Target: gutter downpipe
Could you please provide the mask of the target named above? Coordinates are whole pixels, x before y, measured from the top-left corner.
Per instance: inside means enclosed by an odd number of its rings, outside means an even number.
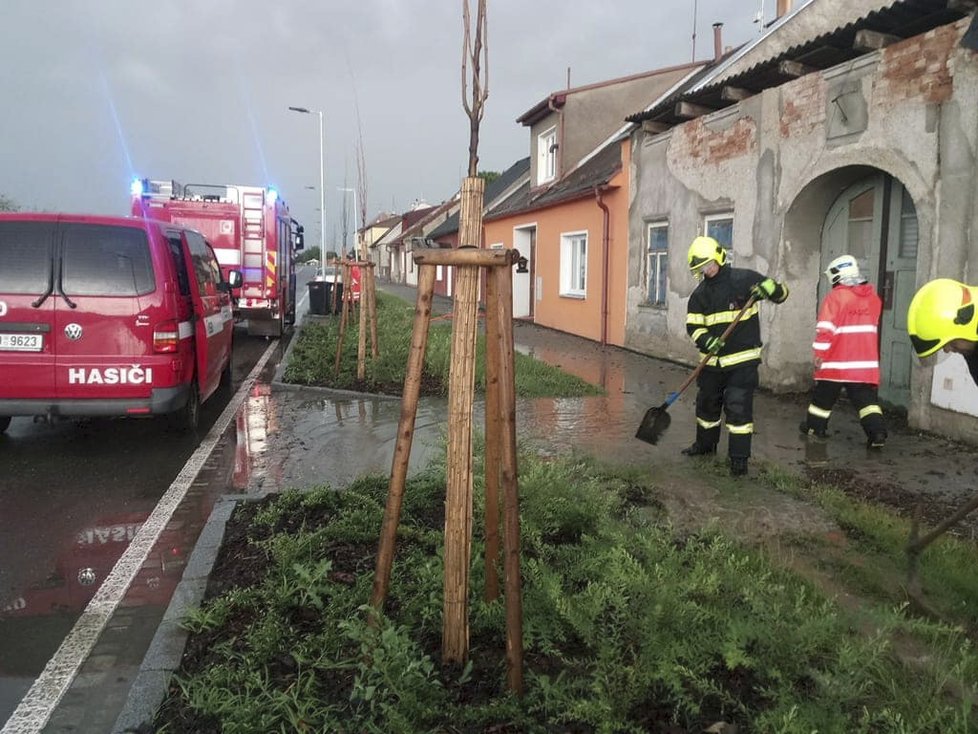
[[[597,205],[603,211],[602,234],[602,264],[601,321],[601,346],[607,346],[607,340],[609,313],[609,281],[610,259],[610,212],[608,207],[602,199],[603,188],[595,185],[594,190]]]

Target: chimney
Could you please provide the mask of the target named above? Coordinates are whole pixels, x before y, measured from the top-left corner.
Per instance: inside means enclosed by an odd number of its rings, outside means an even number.
[[[723,55],[722,32],[723,22],[717,22],[713,24],[714,36],[714,61],[719,61]]]
[[[777,18],[780,18],[790,12],[792,3],[791,0],[777,0]]]

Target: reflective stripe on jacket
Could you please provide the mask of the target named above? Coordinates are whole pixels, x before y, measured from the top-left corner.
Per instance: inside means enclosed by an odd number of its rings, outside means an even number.
[[[813,343],[813,355],[818,365],[813,375],[816,380],[859,383],[879,385],[879,338],[878,333],[882,304],[872,285],[865,283],[855,286],[837,285],[832,289],[823,302],[818,314],[815,339]]]

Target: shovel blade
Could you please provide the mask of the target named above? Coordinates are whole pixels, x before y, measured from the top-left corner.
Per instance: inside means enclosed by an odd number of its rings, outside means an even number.
[[[637,431],[635,437],[640,440],[650,444],[655,445],[669,426],[671,419],[667,409],[667,404],[653,407],[647,410]]]

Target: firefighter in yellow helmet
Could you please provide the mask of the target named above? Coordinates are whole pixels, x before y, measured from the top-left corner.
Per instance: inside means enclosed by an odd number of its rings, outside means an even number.
[[[701,236],[694,239],[688,250],[688,266],[695,276],[702,279],[688,300],[686,324],[688,334],[700,351],[702,358],[710,357],[697,379],[696,418],[696,441],[682,452],[689,456],[714,455],[720,437],[721,413],[725,414],[728,433],[728,453],[731,475],[736,476],[747,474],[753,431],[753,395],[758,383],[758,366],[761,360],[761,343],[757,301],[766,299],[781,304],[788,296],[788,287],[753,270],[731,267],[727,262],[726,252],[714,238]],[[756,300],[746,311],[737,326],[725,341],[720,337],[752,294]]]
[[[978,304],[978,288],[950,279],[936,279],[927,283],[919,289],[912,299],[908,311],[907,329],[915,352],[921,358],[930,356],[940,350],[949,353],[959,353],[964,357],[973,380],[978,384],[978,316],[975,309]]]

